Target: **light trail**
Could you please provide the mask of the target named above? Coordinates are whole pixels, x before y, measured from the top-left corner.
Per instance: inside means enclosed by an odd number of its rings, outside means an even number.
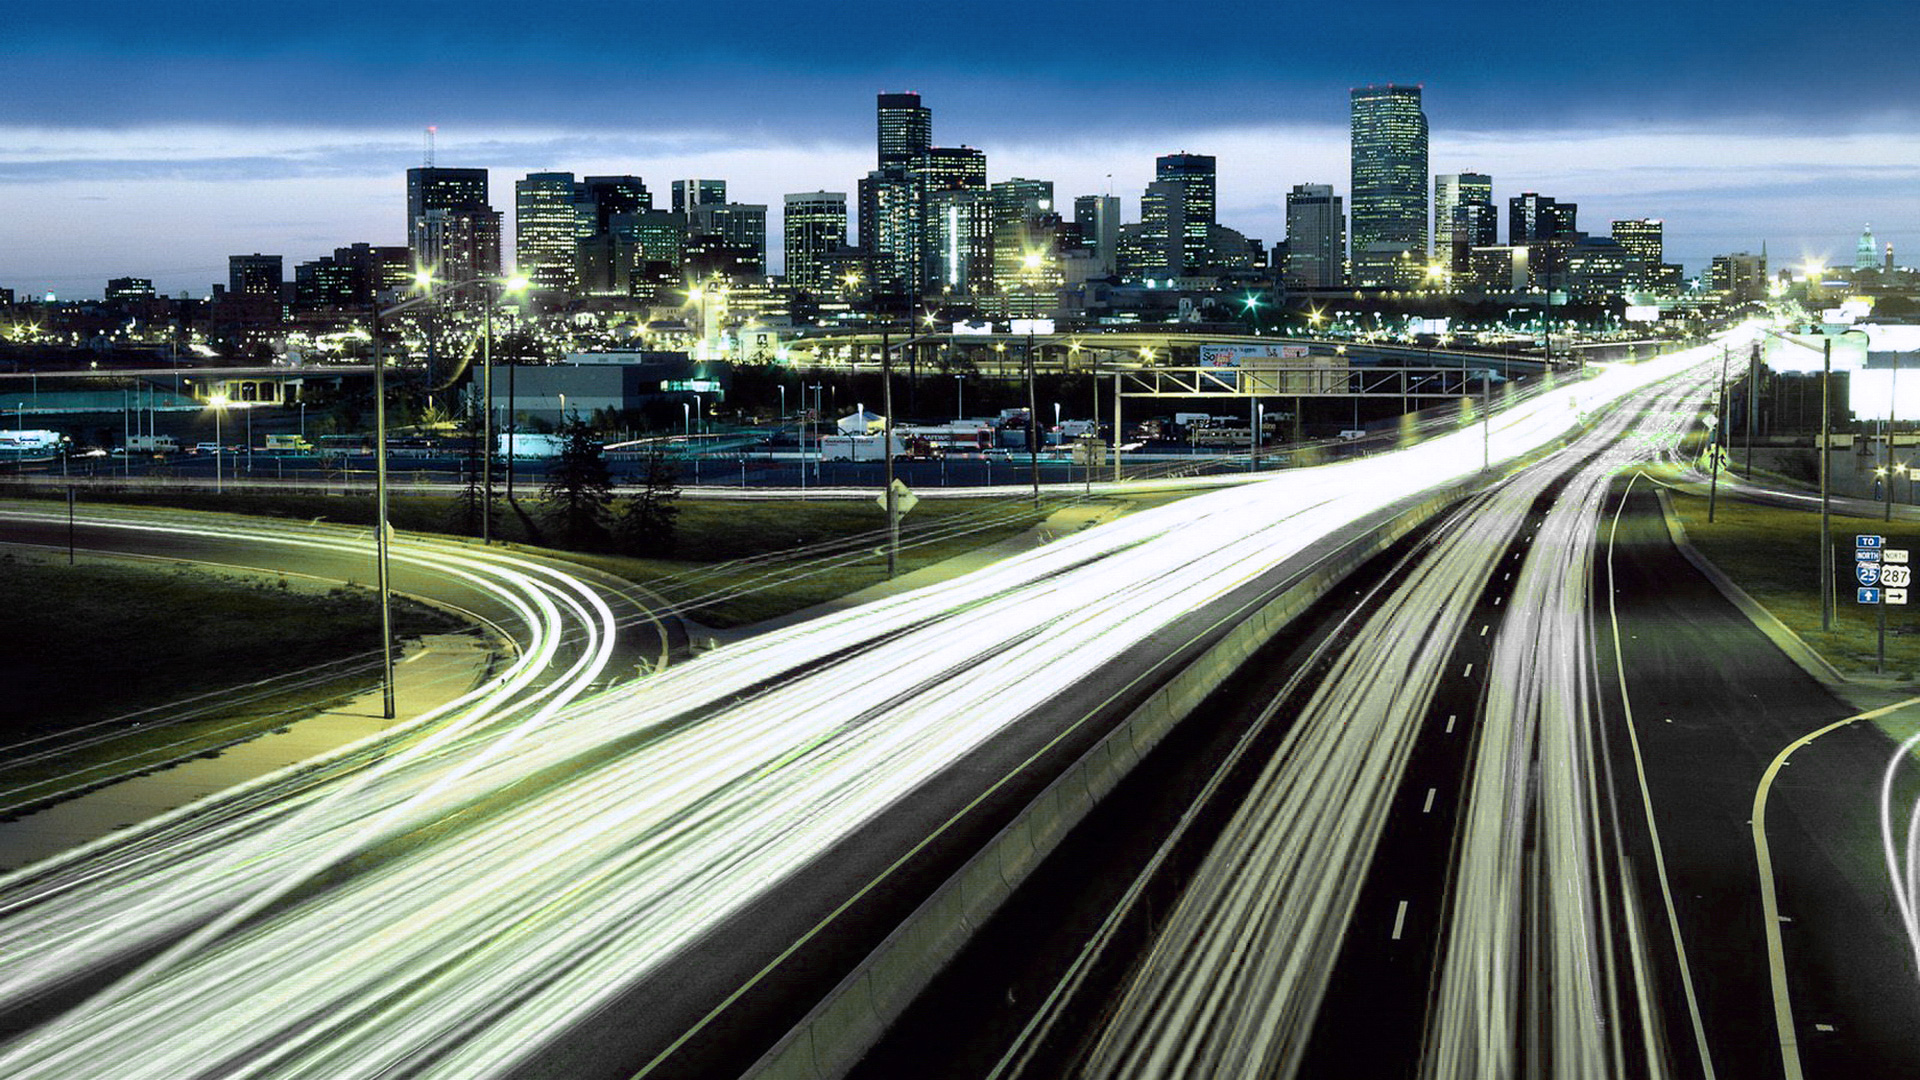
[[[1516,475],[1464,508],[1439,528],[1431,552],[1371,615],[1299,716],[1197,872],[1116,1004],[1081,1074],[1091,1078],[1291,1076],[1297,1073],[1349,921],[1416,741],[1475,603],[1536,502],[1580,462],[1622,444],[1631,413],[1619,408],[1579,443]],[[1550,515],[1514,594],[1523,626],[1500,633],[1491,692],[1497,700],[1514,687],[1537,686],[1558,716],[1571,710],[1559,696],[1571,686],[1583,717],[1591,714],[1583,678],[1568,678],[1567,664],[1589,659],[1572,643],[1540,633],[1585,624],[1585,577],[1558,562],[1578,555],[1587,539],[1555,527],[1576,515],[1564,509]],[[1518,856],[1523,835],[1510,826],[1528,820],[1529,769],[1516,768],[1509,747],[1532,744],[1533,713],[1523,722],[1496,712],[1487,719],[1473,807],[1499,856]],[[1474,987],[1452,991],[1458,1016],[1438,1022],[1445,1036],[1428,1063],[1431,1076],[1508,1075],[1487,1056],[1463,1059],[1449,1043],[1457,1025],[1489,1033],[1478,1044],[1502,1045],[1519,1001]],[[1575,506],[1597,500],[1616,463],[1669,447],[1693,417],[1672,415],[1673,390],[1666,392],[1664,425],[1578,472]],[[1554,758],[1548,790],[1554,807],[1585,805],[1568,793],[1590,792],[1591,747],[1580,741]],[[1562,943],[1560,966],[1583,974],[1600,953],[1593,942]],[[1498,955],[1475,957],[1501,970],[1517,966],[1500,930],[1476,924]],[[1506,882],[1525,876],[1510,858],[1486,858],[1484,838],[1471,854]],[[1487,896],[1464,890],[1453,902],[1456,919],[1482,919]],[[1547,565],[1557,566],[1568,591],[1540,596]],[[1592,855],[1578,845],[1555,853],[1554,866]],[[1512,656],[1546,660],[1536,671],[1514,673]],[[1583,1047],[1576,1031],[1558,1031],[1554,1043]],[[1697,397],[1697,377],[1679,393]],[[1467,889],[1491,891],[1467,874]],[[1551,1018],[1566,1013],[1565,1002],[1555,1002]]]
[[[37,869],[0,878],[0,999],[23,1011],[68,995],[59,1015],[0,1046],[0,1072],[10,1077],[459,1077],[507,1076],[639,982],[700,947],[718,925],[949,769],[1183,614],[1228,594],[1373,511],[1480,471],[1483,432],[1475,427],[1404,452],[1289,473],[1125,517],[965,577],[763,636],[613,692],[441,727],[391,756],[345,777],[253,786]],[[1521,456],[1574,429],[1581,414],[1689,362],[1680,358],[1609,372],[1497,415],[1485,434],[1495,462]]]

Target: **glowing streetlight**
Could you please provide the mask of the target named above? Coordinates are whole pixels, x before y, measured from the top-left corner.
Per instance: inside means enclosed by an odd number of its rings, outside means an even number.
[[[230,403],[230,397],[224,393],[216,393],[209,398],[209,405],[213,408],[216,422],[215,456],[216,464],[216,494],[223,490],[222,464],[223,446],[221,432],[221,422],[225,409]]]

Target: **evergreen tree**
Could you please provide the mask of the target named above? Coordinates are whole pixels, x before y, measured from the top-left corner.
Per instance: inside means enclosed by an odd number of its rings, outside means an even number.
[[[676,521],[679,508],[676,501],[679,494],[678,468],[657,442],[649,445],[642,476],[642,487],[624,500],[620,522],[622,544],[632,554],[656,557],[672,556],[677,544]]]
[[[480,417],[470,409],[463,417],[459,433],[466,443],[462,464],[463,483],[454,504],[450,526],[459,534],[473,536],[481,535],[482,514],[490,511],[495,514],[494,523],[498,521],[496,508],[487,506],[483,481],[483,466],[486,450]]]
[[[609,536],[609,509],[613,501],[611,478],[599,444],[586,424],[575,418],[563,422],[557,432],[562,439],[561,452],[543,487],[542,519],[557,532],[556,540],[563,546],[579,550],[603,546]]]

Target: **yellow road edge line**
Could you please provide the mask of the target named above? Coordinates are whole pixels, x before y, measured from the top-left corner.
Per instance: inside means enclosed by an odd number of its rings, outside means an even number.
[[[1759,879],[1776,1027],[1786,1080],[1804,1080],[1797,1050],[1797,1037],[1785,974],[1777,897],[1770,850],[1765,831],[1766,802],[1774,779],[1792,753],[1823,735],[1861,721],[1874,719],[1920,702],[1920,695],[1834,722],[1800,737],[1779,752],[1764,773],[1754,798],[1751,826]]]

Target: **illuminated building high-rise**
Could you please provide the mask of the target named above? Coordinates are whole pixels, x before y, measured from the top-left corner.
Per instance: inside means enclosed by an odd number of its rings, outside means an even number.
[[[1470,172],[1450,174],[1435,174],[1434,182],[1432,258],[1457,274],[1467,271],[1468,253],[1473,247],[1493,245],[1497,240],[1497,219],[1492,198],[1492,182],[1489,175]]]
[[[236,296],[259,296],[280,299],[284,277],[284,257],[279,255],[256,254],[229,256],[229,293]]]
[[[1329,184],[1298,184],[1288,194],[1286,200],[1288,254],[1283,273],[1284,284],[1290,289],[1321,289],[1339,287],[1344,281],[1345,247],[1343,201]]]
[[[1169,190],[1169,197],[1177,197],[1179,204],[1177,216],[1169,212],[1167,240],[1169,255],[1168,271],[1173,275],[1196,273],[1206,269],[1208,236],[1216,218],[1216,159],[1210,155],[1189,154],[1182,152],[1156,158],[1156,184],[1178,184],[1177,195]]]
[[[1100,277],[1112,276],[1118,269],[1118,243],[1120,224],[1120,199],[1115,196],[1088,195],[1077,197],[1074,203],[1074,221],[1079,231],[1082,243],[1091,251],[1094,263],[1093,272]]]
[[[846,244],[848,228],[847,197],[844,192],[818,191],[784,195],[783,225],[786,280],[793,286],[814,291],[823,291],[833,286],[830,256]]]
[[[731,278],[757,277],[765,273],[767,236],[766,217],[767,207],[763,204],[709,203],[695,206],[687,215],[687,232],[689,240],[689,260],[700,255],[703,270],[720,273]]]
[[[1426,268],[1420,256],[1426,248],[1428,223],[1428,122],[1422,108],[1422,88],[1415,86],[1386,85],[1352,89],[1350,96],[1350,235],[1354,285],[1361,287],[1405,287],[1416,284]]]
[[[515,184],[515,262],[517,271],[526,277],[535,289],[561,294],[577,292],[579,281],[576,264],[576,181],[571,172],[530,173]]]
[[[407,243],[417,266],[430,266],[433,261],[423,257],[423,232],[430,214],[436,211],[444,212],[435,217],[433,245],[438,248],[449,231],[448,222],[465,215],[469,220],[455,231],[474,233],[475,222],[491,210],[488,200],[488,171],[482,168],[447,168],[430,166],[409,169],[407,173]],[[497,253],[497,229],[494,234]],[[498,270],[496,255],[494,273]]]
[[[725,180],[703,179],[688,179],[671,181],[671,209],[677,212],[689,213],[697,206],[725,203],[727,199],[727,186]]]
[[[880,93],[877,101],[878,168],[913,168],[931,145],[931,110],[922,106],[918,93]]]

